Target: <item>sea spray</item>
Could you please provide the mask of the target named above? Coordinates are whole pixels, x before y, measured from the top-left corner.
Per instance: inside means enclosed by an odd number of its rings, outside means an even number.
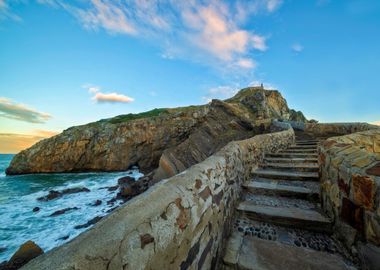
[[[28,240],[34,240],[45,252],[72,239],[92,226],[79,226],[87,223],[91,220],[107,215],[110,210],[120,205],[122,201],[117,201],[113,203],[106,203],[116,196],[117,190],[108,188],[117,185],[118,178],[128,175],[137,179],[143,175],[136,169],[125,172],[105,173],[46,174],[11,176],[5,176],[4,172],[13,155],[0,155],[0,261],[8,260],[21,244]],[[91,191],[65,195],[49,201],[38,201],[37,198],[47,195],[50,190],[61,190],[83,186]],[[64,209],[70,209],[59,215],[50,215]],[[38,212],[32,210],[38,206]]]

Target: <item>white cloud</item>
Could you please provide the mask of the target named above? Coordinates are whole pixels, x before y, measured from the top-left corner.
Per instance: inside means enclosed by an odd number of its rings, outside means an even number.
[[[70,4],[62,0],[38,0],[43,3],[55,6],[60,6],[78,18],[86,29],[103,29],[113,34],[122,34],[131,35],[150,40],[158,45],[162,50],[161,56],[166,59],[179,58],[214,66],[220,66],[246,69],[255,67],[255,62],[251,55],[254,50],[264,51],[268,49],[266,36],[245,27],[246,19],[259,13],[271,13],[278,9],[283,1],[279,0],[239,0],[235,2],[212,0],[208,1],[198,0],[185,1],[163,0],[134,0],[126,1],[92,0],[88,2],[70,2]]]
[[[112,103],[116,102],[127,103],[133,102],[135,100],[132,98],[121,94],[113,93],[105,93],[97,92],[92,99],[97,101],[98,102],[108,102]]]
[[[88,28],[96,29],[100,26],[112,33],[136,34],[136,29],[128,19],[123,7],[118,5],[116,1],[114,2],[99,0],[92,0],[92,6],[89,10],[76,9],[77,15],[82,21],[85,27]]]
[[[377,121],[370,123],[376,125],[380,126],[380,120],[378,121]]]
[[[187,9],[182,12],[182,16],[185,26],[192,30],[185,34],[190,42],[191,42],[197,47],[209,53],[218,59],[227,62],[239,62],[238,58],[246,55],[251,48],[263,51],[267,49],[264,37],[256,34],[253,34],[237,26],[234,22],[229,19],[231,16],[231,12],[225,4],[215,4],[206,6],[201,5]],[[248,61],[253,62],[253,61],[246,58],[242,67],[246,68]],[[252,63],[249,67],[253,67]]]
[[[236,61],[237,66],[242,67],[240,68],[251,69],[256,67],[256,63],[251,59],[243,58],[239,59],[238,59],[237,63]]]
[[[114,92],[108,93],[104,93],[100,91],[102,89],[98,86],[94,86],[87,84],[86,84],[82,86],[82,87],[87,89],[90,94],[93,94],[92,100],[93,100],[100,103],[130,103],[134,101],[134,99],[128,96]]]
[[[297,43],[294,43],[291,47],[291,48],[294,52],[299,53],[303,51],[304,49],[304,48],[301,44]]]
[[[17,120],[32,123],[44,123],[51,118],[51,115],[47,114],[48,113],[39,112],[23,104],[16,103],[14,102],[10,99],[2,97],[0,97],[0,117]]]

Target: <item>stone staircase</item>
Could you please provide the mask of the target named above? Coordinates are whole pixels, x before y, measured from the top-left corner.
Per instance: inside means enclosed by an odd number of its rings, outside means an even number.
[[[263,163],[260,168],[256,171],[252,180],[244,184],[242,200],[237,207],[237,216],[231,236],[228,240],[223,260],[223,269],[252,269],[259,270],[314,269],[356,269],[349,255],[340,244],[331,237],[332,231],[332,222],[321,210],[319,203],[320,199],[319,170],[317,148],[319,140],[313,139],[296,140],[296,144],[280,152],[266,155]]]

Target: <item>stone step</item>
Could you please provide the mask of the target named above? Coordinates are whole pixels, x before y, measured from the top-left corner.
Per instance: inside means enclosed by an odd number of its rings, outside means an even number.
[[[243,187],[247,189],[248,191],[256,194],[260,194],[274,196],[278,196],[295,198],[309,200],[315,202],[319,200],[319,193],[318,189],[314,188],[313,189],[301,186],[295,185],[285,184],[281,181],[269,181],[265,182],[253,180],[247,183],[243,184]]]
[[[298,145],[294,145],[292,146],[291,146],[287,149],[298,150],[317,150],[317,146],[301,145],[302,146]]]
[[[301,180],[318,181],[319,179],[319,174],[315,172],[301,172],[283,171],[275,170],[263,169],[259,169],[254,172],[254,176],[257,176],[263,178],[279,179],[288,180]]]
[[[318,143],[321,141],[317,139],[303,139],[305,140],[300,139],[300,140],[296,138],[295,142],[298,143]]]
[[[319,144],[319,142],[306,142],[296,141],[295,144],[301,146],[309,146],[307,145],[318,146]]]
[[[265,157],[264,160],[264,162],[278,163],[285,163],[300,164],[304,163],[311,164],[318,164],[318,159],[316,158],[293,158],[269,157]]]
[[[263,221],[277,225],[280,225],[289,227],[298,228],[319,232],[332,233],[332,224],[331,220],[315,210],[311,209],[306,209],[294,207],[269,206],[263,205],[258,205],[251,201],[243,201],[238,205],[237,210],[242,214],[253,220]]]
[[[296,247],[276,241],[265,240],[249,236],[243,236],[235,231],[228,240],[226,246],[226,251],[223,258],[224,269],[267,270],[321,270],[355,270],[356,268],[348,263],[338,254],[331,254],[327,252],[322,252],[300,247]]]
[[[292,163],[286,163],[274,162],[276,163],[268,162],[264,162],[262,166],[264,168],[268,168],[278,170],[284,170],[295,171],[308,172],[306,171],[313,172],[317,172],[319,171],[319,167],[318,163],[300,163],[296,164]]]
[[[317,159],[318,157],[318,155],[313,153],[286,153],[283,152],[279,153],[273,153],[265,155],[268,157],[287,158],[312,158]]]
[[[312,192],[319,193],[320,191],[320,183],[318,182],[312,181],[294,180],[290,181],[278,179],[275,179],[263,178],[256,177],[251,180],[247,182],[249,183],[251,181],[268,183],[269,182],[273,182],[278,183],[282,185],[296,186],[303,187],[309,189],[314,191]]]
[[[288,149],[290,148],[283,150],[278,153],[300,153],[313,154],[317,154],[318,152],[318,150],[316,149]]]

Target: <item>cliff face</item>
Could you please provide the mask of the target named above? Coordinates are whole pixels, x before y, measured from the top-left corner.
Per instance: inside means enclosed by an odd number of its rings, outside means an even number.
[[[63,172],[92,171],[106,171],[125,170],[134,165],[138,165],[143,172],[148,172],[158,167],[155,173],[155,179],[161,179],[177,173],[203,160],[232,140],[247,138],[259,133],[265,132],[265,127],[255,125],[257,120],[274,118],[292,120],[292,111],[288,107],[286,101],[278,91],[271,91],[258,88],[247,88],[242,90],[234,97],[223,102],[215,100],[208,105],[171,109],[158,109],[137,115],[125,115],[103,120],[85,125],[69,128],[60,134],[53,137],[39,142],[30,148],[21,152],[15,156],[6,172],[10,174]]]

